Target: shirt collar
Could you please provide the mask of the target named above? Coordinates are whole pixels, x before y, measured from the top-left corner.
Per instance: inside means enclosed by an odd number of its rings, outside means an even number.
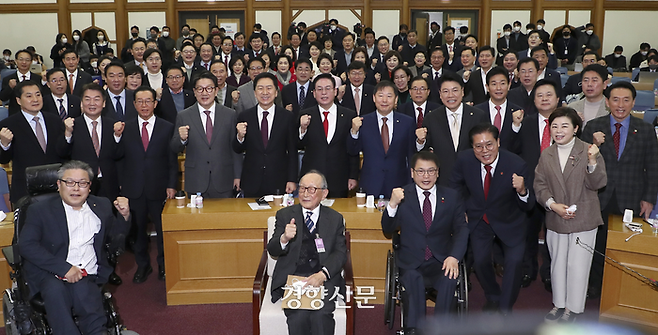
[[[87,116],[87,115],[83,113],[83,117],[86,123],[90,125],[91,125],[93,121],[97,121],[99,127],[101,124],[101,119],[103,119],[99,116],[96,120],[93,120]]]
[[[463,112],[463,103],[461,103],[458,107],[456,111],[452,111],[446,107],[446,111],[447,115],[449,115],[453,113],[458,113],[456,114],[461,115]]]
[[[499,151],[496,158],[490,165],[493,168],[490,170],[495,171],[498,161],[500,157],[500,151]],[[479,163],[481,164],[481,169],[483,170],[485,169],[485,165],[483,163]]]
[[[430,198],[434,198],[436,194],[436,184],[432,186],[432,188],[428,190],[421,189],[417,184],[415,185],[417,193],[419,196],[424,194],[425,191],[429,191],[430,193]]]
[[[216,105],[215,101],[214,103],[213,101],[213,105],[208,109],[203,108],[200,104],[197,104],[198,108],[200,114],[205,115],[205,111],[207,110],[211,111],[211,113],[215,111]]]
[[[617,123],[621,123],[624,128],[629,129],[630,125],[630,121],[631,115],[627,116],[625,119],[620,122],[614,119],[614,118],[611,113],[609,116],[612,127],[614,127],[614,124]]]
[[[420,105],[418,105],[414,102],[413,101],[414,110],[417,110],[418,107],[420,107],[424,110],[422,111],[426,111],[427,101],[424,102]]]
[[[145,120],[139,116],[138,117],[138,125],[140,125],[145,122],[148,122],[149,125],[154,125],[156,117],[154,116],[156,115],[152,115],[150,118]]]

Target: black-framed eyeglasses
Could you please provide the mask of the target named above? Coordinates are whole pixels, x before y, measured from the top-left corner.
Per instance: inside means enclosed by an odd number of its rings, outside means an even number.
[[[318,190],[324,190],[325,188],[312,187],[299,186],[299,192],[300,194],[306,192],[307,192],[312,195],[313,193],[314,195],[317,191]]]
[[[207,87],[195,87],[194,90],[198,93],[203,93],[204,91],[208,93],[213,93],[213,91],[217,88],[214,86],[209,86]]]
[[[67,187],[73,187],[77,184],[80,188],[88,188],[92,182],[83,180],[84,181],[77,181],[60,179],[60,181],[64,183]]]

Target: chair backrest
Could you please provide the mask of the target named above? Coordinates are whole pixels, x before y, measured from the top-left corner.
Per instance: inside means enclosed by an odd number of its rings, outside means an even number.
[[[631,78],[636,78],[638,75],[640,71],[640,68],[634,68],[633,70],[632,68],[632,73]]]
[[[570,76],[566,74],[561,74],[560,76],[561,80],[561,84],[563,88],[566,84]]]
[[[612,75],[614,71],[612,67],[607,67],[607,70],[610,75]]]
[[[5,119],[7,118],[9,113],[8,108],[5,107],[0,105],[0,121]]]
[[[658,80],[657,78],[654,82],[653,89],[654,91],[658,90]]]
[[[658,116],[658,109],[649,109],[644,112],[643,121],[648,123],[652,125]]]
[[[655,96],[653,91],[642,90],[638,90],[637,95],[635,101],[634,110],[645,111],[643,110],[651,109],[655,107]]]
[[[270,216],[267,221],[268,225],[268,230],[267,241],[269,241],[272,237],[274,232],[276,219],[275,216]],[[272,258],[268,251],[267,272],[268,277],[272,277],[274,269],[276,265],[276,259]]]
[[[611,79],[611,84],[613,84],[617,82],[622,81],[631,82],[631,78],[625,77],[615,77],[614,75]]]
[[[561,74],[566,74],[568,73],[568,69],[565,67],[557,67],[556,70],[558,72]]]

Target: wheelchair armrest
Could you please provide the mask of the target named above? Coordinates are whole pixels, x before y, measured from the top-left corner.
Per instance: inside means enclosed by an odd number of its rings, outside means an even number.
[[[7,262],[12,268],[13,269],[15,264],[14,257],[14,253],[13,246],[10,246],[2,248],[2,252]]]
[[[253,334],[259,334],[260,330],[259,321],[260,310],[262,302],[263,293],[267,288],[267,283],[268,279],[267,270],[268,253],[265,245],[253,283],[252,298],[252,302]],[[267,241],[267,229],[264,233],[264,240]]]
[[[344,278],[346,287],[346,291],[351,292],[355,291],[351,253],[351,236],[349,232],[350,231],[346,231],[346,241],[347,245],[346,256],[346,261],[343,268],[344,274]],[[346,322],[346,331],[347,335],[354,335],[355,319],[355,307],[354,298],[352,298],[345,302],[347,306],[346,311],[345,309],[347,319]]]

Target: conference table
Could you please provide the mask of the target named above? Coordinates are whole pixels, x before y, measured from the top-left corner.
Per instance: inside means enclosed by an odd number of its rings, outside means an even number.
[[[264,247],[264,233],[267,229],[267,219],[275,215],[277,208],[262,210],[251,210],[247,204],[255,199],[205,199],[203,208],[177,208],[175,199],[167,201],[162,215],[165,259],[167,305],[176,305],[223,303],[247,303],[252,301],[253,282]],[[347,230],[351,233],[351,253],[355,286],[374,286],[376,299],[368,304],[383,304],[387,250],[391,250],[391,240],[384,236],[381,229],[381,214],[377,209],[356,207],[356,198],[336,199],[331,207],[344,215]]]

